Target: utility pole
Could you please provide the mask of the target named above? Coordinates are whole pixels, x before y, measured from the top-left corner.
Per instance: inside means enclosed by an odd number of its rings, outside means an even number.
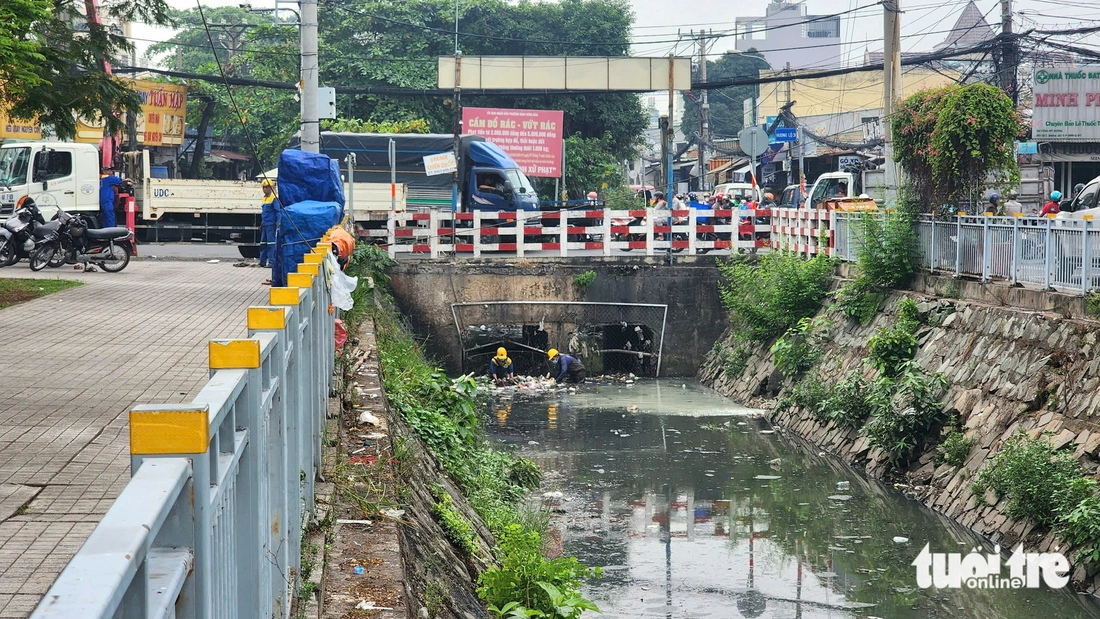
[[[709,180],[708,159],[706,150],[710,140],[708,90],[703,86],[700,113],[700,138],[698,147],[699,191],[709,191]],[[699,34],[700,64],[700,80],[705,85],[707,81],[707,35],[705,31]]]
[[[1014,106],[1018,101],[1017,74],[1018,64],[1018,57],[1017,42],[1013,33],[1012,6],[1012,0],[1001,0],[1001,22],[1002,31],[1001,35],[999,77],[1000,86],[1012,99]]]
[[[896,187],[898,180],[892,153],[892,120],[894,103],[900,94],[900,0],[883,0],[884,18],[884,89],[883,116],[885,171],[887,189]]]
[[[300,16],[301,79],[300,83],[301,95],[301,130],[300,147],[303,152],[319,153],[320,131],[318,113],[318,29],[317,0],[299,0]]]

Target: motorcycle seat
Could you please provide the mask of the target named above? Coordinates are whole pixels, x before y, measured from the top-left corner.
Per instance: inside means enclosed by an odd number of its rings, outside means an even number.
[[[115,239],[128,236],[129,234],[129,229],[121,226],[114,227],[97,229],[88,229],[85,234],[86,234],[88,238],[97,240],[110,239]]]
[[[60,226],[60,222],[55,220],[44,224],[40,224],[35,227],[34,232],[35,239],[45,239],[49,234],[57,232]]]

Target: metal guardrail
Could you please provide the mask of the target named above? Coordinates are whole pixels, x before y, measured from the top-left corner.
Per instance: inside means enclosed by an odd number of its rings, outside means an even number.
[[[334,361],[334,323],[324,269],[332,244],[321,243],[288,278],[288,287],[270,289],[270,305],[247,308],[248,339],[209,341],[210,379],[191,404],[137,406],[130,412],[130,443],[132,479],[33,612],[32,619],[159,618],[201,619],[287,617],[300,570],[302,524],[314,513],[314,482],[321,468],[321,444]]]
[[[924,215],[917,221],[921,265],[930,271],[978,277],[984,282],[1000,280],[1014,284],[1031,284],[1047,289],[1059,289],[1087,294],[1100,288],[1100,226],[1089,218],[1057,218],[970,216],[966,215],[943,220]],[[834,213],[835,254],[844,261],[858,261],[859,235],[857,218],[875,215]]]

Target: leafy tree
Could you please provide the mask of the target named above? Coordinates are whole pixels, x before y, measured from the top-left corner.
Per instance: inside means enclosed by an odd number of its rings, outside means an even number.
[[[72,137],[77,129],[74,113],[93,120],[105,119],[109,131],[118,132],[125,128],[119,112],[140,109],[140,99],[124,82],[104,72],[102,63],[111,62],[132,48],[124,37],[105,26],[90,24],[85,33],[74,28],[83,21],[84,4],[83,0],[5,0],[0,6],[0,94],[13,117],[25,119],[35,118],[62,139]],[[106,22],[135,21],[161,25],[170,24],[166,0],[119,0],[101,3],[99,13]]]
[[[710,132],[713,136],[734,137],[743,127],[743,101],[757,96],[757,86],[734,86],[711,90],[708,95]],[[707,81],[759,77],[759,72],[771,68],[766,60],[750,51],[745,53],[726,52],[716,60],[707,60]],[[689,136],[699,131],[699,112],[702,103],[701,92],[693,92],[684,93],[684,110],[681,126],[682,133]],[[699,66],[693,65],[693,80],[700,80]]]
[[[606,188],[620,187],[624,182],[621,161],[617,159],[613,153],[613,139],[610,133],[598,138],[586,138],[577,133],[566,138],[565,145],[566,188],[570,199],[583,199],[588,192],[595,191],[602,194]]]
[[[1019,170],[1013,149],[1013,141],[1021,134],[1022,122],[1009,97],[1001,90],[986,84],[977,83],[963,86],[958,85],[918,92],[901,103],[892,122],[895,156],[905,169],[914,189],[925,204],[931,205],[966,201],[975,202],[987,188],[1015,186],[1019,181]]]
[[[383,122],[361,121],[354,119],[338,119],[336,120],[326,120],[322,122],[322,128],[326,131],[356,133],[428,133],[428,126],[426,121],[422,119],[416,119],[404,121]]]

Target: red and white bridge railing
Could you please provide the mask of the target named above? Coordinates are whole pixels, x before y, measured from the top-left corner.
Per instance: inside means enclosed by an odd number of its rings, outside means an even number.
[[[773,232],[772,214],[778,210],[685,209],[659,212],[655,218],[652,210],[613,211],[609,210],[534,212],[485,212],[453,213],[445,211],[391,213],[386,232],[389,255],[395,258],[402,254],[426,254],[433,258],[445,254],[467,254],[477,258],[484,252],[507,253],[522,257],[528,252],[554,252],[562,258],[578,251],[599,251],[607,257],[618,251],[636,251],[650,256],[670,252],[694,255],[714,251],[723,253],[752,251],[770,246]]]
[[[830,256],[834,255],[834,239],[833,212],[821,209],[801,209],[783,208],[772,210],[771,229],[772,246],[778,250],[795,252],[808,258],[822,252]]]

